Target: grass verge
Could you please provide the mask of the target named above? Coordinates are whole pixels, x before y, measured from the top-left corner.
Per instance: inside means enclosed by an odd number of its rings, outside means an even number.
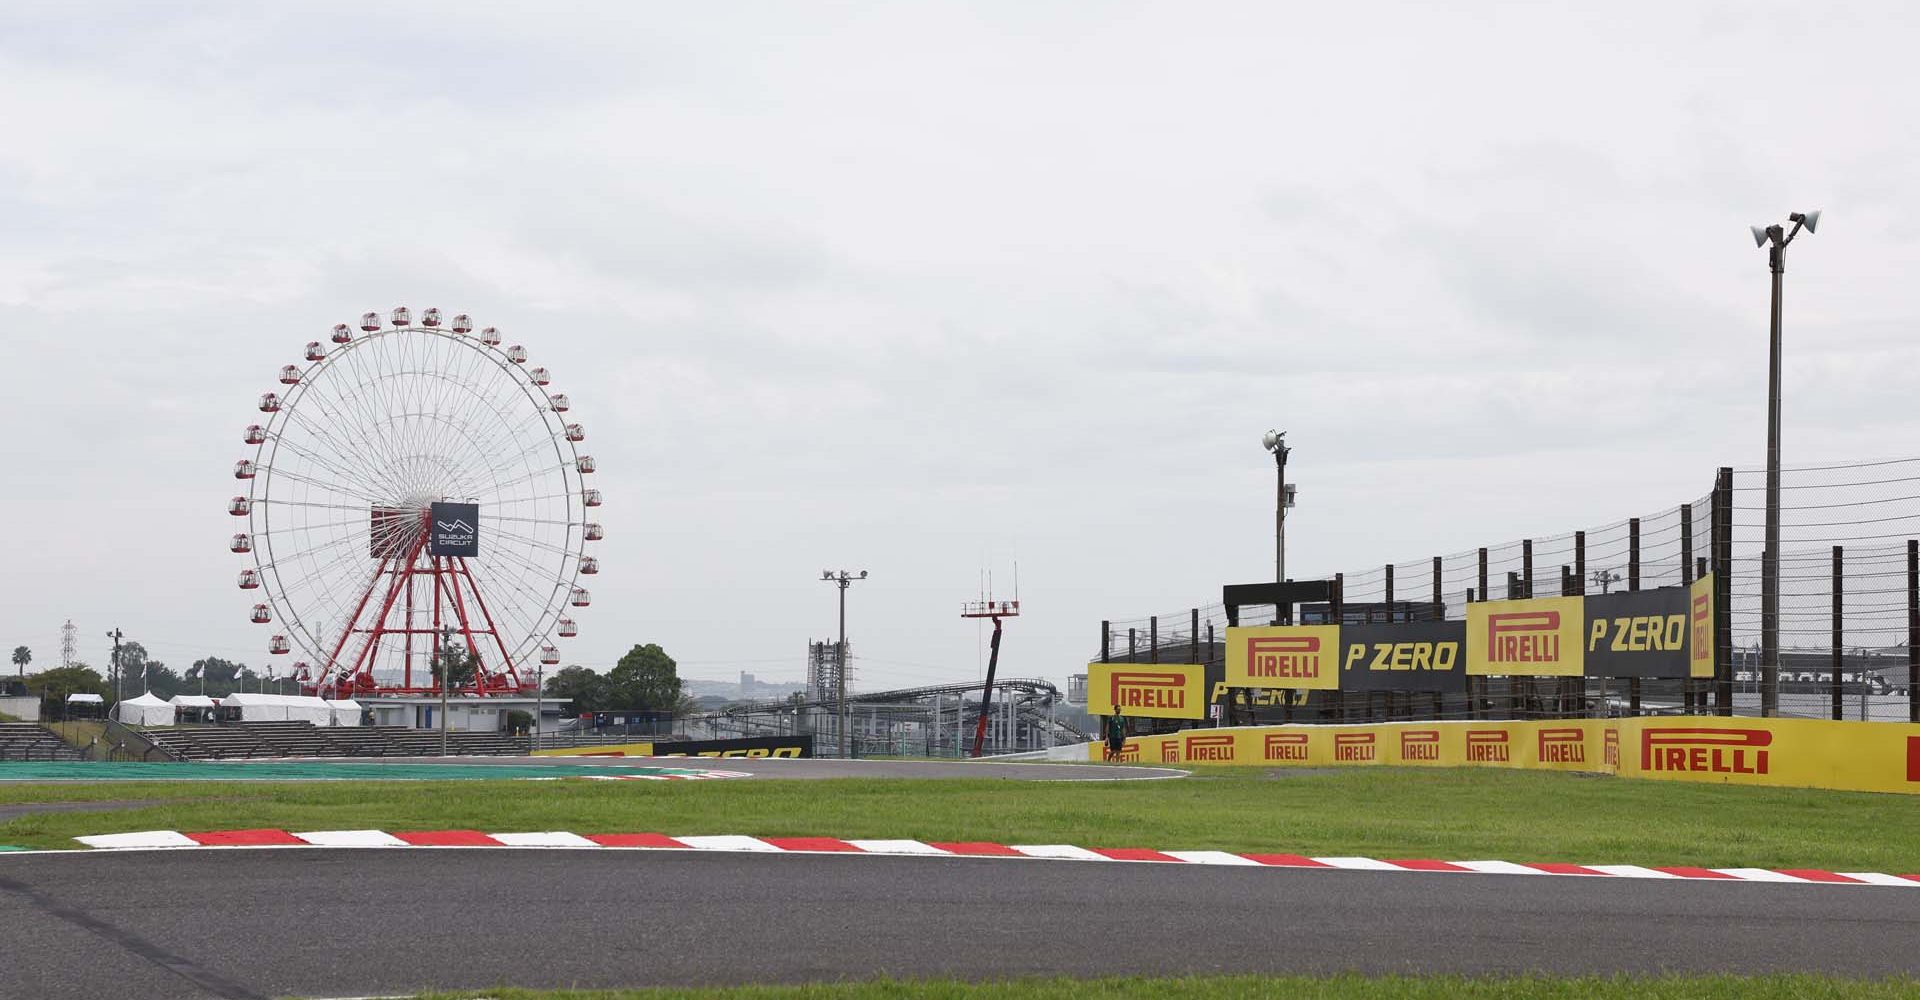
[[[45,801],[158,800],[139,809],[30,813],[0,824],[0,845],[70,848],[76,835],[157,829],[189,831],[264,827],[294,830],[467,828],[494,831],[640,832],[956,840],[1427,858],[1803,868],[1920,872],[1920,797],[1631,781],[1521,771],[1369,769],[1272,778],[1256,769],[1199,768],[1191,779],[1138,782],[1044,783],[1001,780],[739,780],[703,782],[411,782],[0,784],[0,805]]]
[[[1326,978],[1240,976],[1157,979],[1121,978],[1091,980],[1045,979],[989,983],[908,981],[725,988],[550,992],[507,989],[473,992],[425,994],[420,1000],[670,1000],[1107,1000],[1150,998],[1158,1000],[1260,1000],[1277,996],[1326,1000],[1614,1000],[1811,1000],[1842,997],[1863,1000],[1908,1000],[1920,996],[1920,983],[1908,981],[1865,981],[1798,975],[1764,977],[1532,978],[1387,977],[1374,979],[1352,976]]]

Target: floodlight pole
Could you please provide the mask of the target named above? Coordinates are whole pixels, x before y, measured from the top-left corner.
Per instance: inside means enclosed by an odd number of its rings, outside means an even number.
[[[863,570],[856,575],[844,570],[836,572],[823,570],[821,580],[837,584],[839,592],[839,632],[837,650],[838,671],[836,695],[842,757],[849,758],[853,757],[850,727],[851,718],[848,697],[848,671],[846,633],[846,595],[851,583],[867,578],[867,571]]]
[[[1771,285],[1764,548],[1762,554],[1761,716],[1773,717],[1779,714],[1778,662],[1779,658],[1780,457],[1782,340],[1781,323],[1785,249],[1804,227],[1812,233],[1820,213],[1792,213],[1788,218],[1794,225],[1790,232],[1778,224],[1751,228],[1757,245],[1768,249]]]

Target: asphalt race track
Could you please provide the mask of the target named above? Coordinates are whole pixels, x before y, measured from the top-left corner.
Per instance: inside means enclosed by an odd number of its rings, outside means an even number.
[[[587,768],[663,768],[720,771],[762,779],[885,778],[956,779],[960,778],[1044,781],[1104,781],[1182,778],[1189,772],[1174,768],[1033,762],[800,759],[779,758],[633,757],[571,755],[534,757],[486,756],[471,757],[305,758],[148,763],[118,762],[64,762],[0,763],[0,780],[79,783],[136,780],[357,780],[471,778],[484,774],[487,768],[506,768],[498,776],[517,777],[539,767],[574,773]]]
[[[0,857],[0,925],[8,928],[8,961],[0,966],[0,998],[247,998],[397,994],[428,987],[599,987],[818,980],[880,975],[969,977],[1254,972],[1487,972],[1820,971],[1859,976],[1920,973],[1920,891],[1875,887],[1197,867],[1049,861],[591,851],[341,850],[85,852]]]

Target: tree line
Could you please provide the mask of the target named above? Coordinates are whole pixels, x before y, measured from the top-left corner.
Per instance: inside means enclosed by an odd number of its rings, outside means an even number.
[[[605,674],[577,665],[566,667],[545,678],[544,692],[547,697],[570,700],[575,711],[649,711],[685,714],[691,709],[691,700],[684,692],[676,661],[657,644],[635,645]],[[212,656],[195,661],[182,672],[151,656],[141,643],[129,640],[120,646],[121,693],[128,697],[147,691],[164,700],[179,694],[202,694],[216,698],[274,683],[246,664]],[[68,693],[94,693],[110,700],[114,697],[111,679],[84,662],[25,675],[32,651],[22,645],[14,650],[13,660],[28,690],[46,701],[62,701]],[[455,686],[471,682],[476,663],[468,653],[447,657]],[[437,680],[442,664],[431,666]]]

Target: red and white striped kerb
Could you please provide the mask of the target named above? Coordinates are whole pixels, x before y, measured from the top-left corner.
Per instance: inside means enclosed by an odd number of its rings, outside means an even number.
[[[470,830],[397,831],[361,830],[290,832],[274,828],[199,832],[152,831],[77,837],[79,842],[97,850],[139,850],[209,848],[487,848],[673,851],[1017,859],[1391,872],[1522,875],[1573,877],[1920,887],[1920,873],[1837,872],[1818,869],[1720,868],[1475,860],[1383,859],[1342,856],[1313,857],[1296,854],[1130,848],[1091,848],[1068,845],[1011,845],[989,842],[926,842],[912,840],[726,835],[672,836],[655,833],[574,833],[565,831],[492,833]]]

